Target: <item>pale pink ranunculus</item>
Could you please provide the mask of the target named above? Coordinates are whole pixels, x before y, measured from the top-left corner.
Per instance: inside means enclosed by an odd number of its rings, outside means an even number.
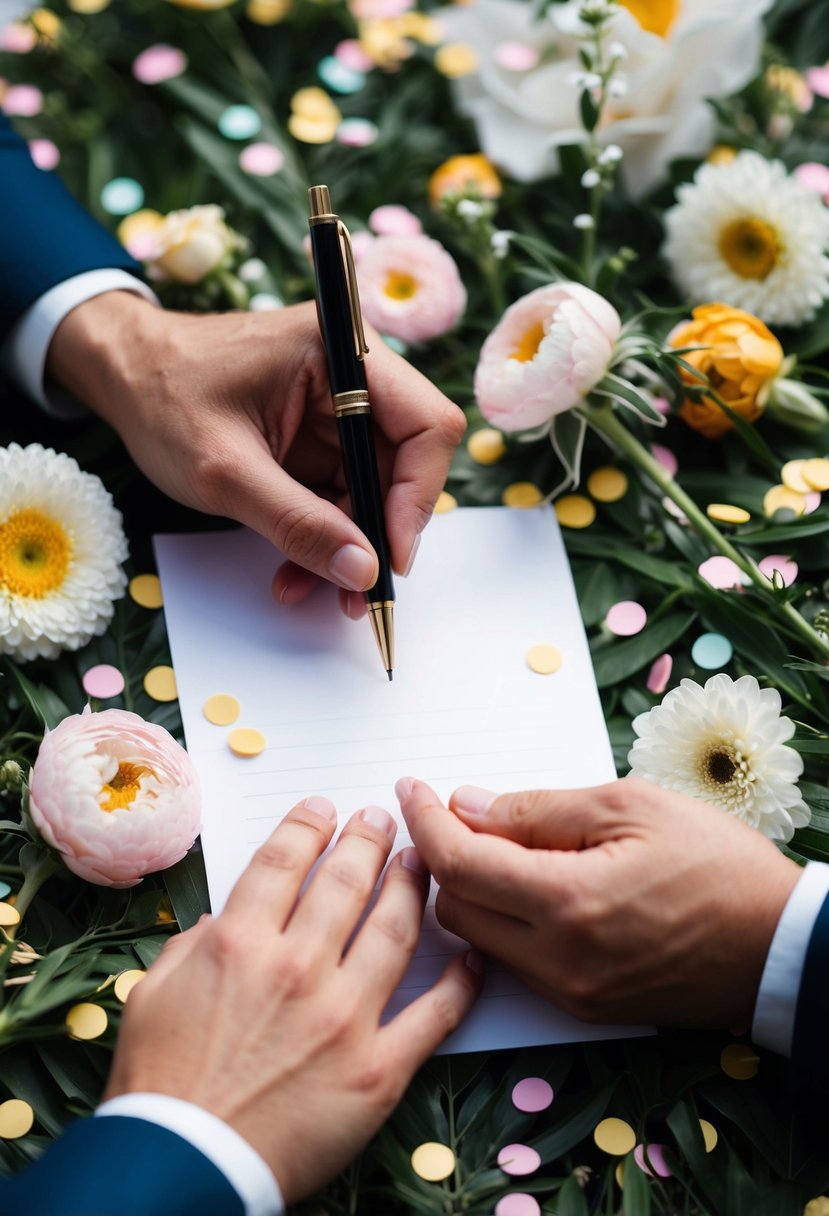
[[[145,875],[170,867],[184,856],[198,834],[200,823],[200,791],[198,777],[190,757],[165,729],[128,711],[111,709],[95,713],[87,711],[66,718],[44,736],[30,777],[29,806],[32,821],[44,840],[61,854],[68,869],[94,884],[125,888],[136,884]]]
[[[423,226],[420,220],[411,210],[404,206],[395,204],[383,204],[373,209],[368,218],[368,227],[377,235],[410,235],[422,232]]]
[[[503,431],[512,432],[537,427],[578,404],[607,371],[615,343],[621,331],[621,319],[615,309],[604,298],[583,285],[571,282],[554,284],[534,290],[511,305],[483,345],[475,375],[475,395],[484,418]]]
[[[793,176],[807,189],[813,191],[821,196],[824,202],[829,202],[829,167],[819,162],[804,162],[793,169]]]
[[[411,343],[419,343],[446,333],[456,325],[465,309],[467,295],[454,260],[440,243],[422,234],[378,236],[362,253],[357,264],[358,284],[365,318],[383,334]]]

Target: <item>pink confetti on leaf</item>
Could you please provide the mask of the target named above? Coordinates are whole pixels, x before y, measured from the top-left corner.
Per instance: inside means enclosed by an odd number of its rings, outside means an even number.
[[[505,1146],[498,1153],[497,1162],[502,1171],[510,1175],[519,1176],[525,1175],[535,1172],[541,1164],[541,1158],[538,1152],[530,1146],[516,1143]]]
[[[606,625],[610,632],[618,636],[632,636],[642,631],[647,623],[647,612],[642,605],[634,601],[620,601],[612,606],[608,611],[606,618]]]
[[[516,1108],[526,1113],[534,1113],[544,1110],[550,1106],[554,1097],[554,1091],[548,1082],[542,1078],[536,1077],[527,1077],[517,1083],[512,1090],[512,1100]]]
[[[154,85],[174,78],[184,73],[188,65],[187,55],[178,48],[165,44],[156,44],[144,50],[134,61],[132,67],[133,76],[141,83],[148,85]]]
[[[673,658],[668,652],[659,656],[651,666],[646,682],[646,686],[649,691],[657,695],[664,693],[670,680],[673,666]]]

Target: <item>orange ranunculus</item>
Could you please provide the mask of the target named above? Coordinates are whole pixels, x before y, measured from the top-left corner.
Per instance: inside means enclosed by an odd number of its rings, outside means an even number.
[[[670,335],[670,343],[675,348],[698,346],[702,349],[687,352],[681,358],[706,376],[713,393],[748,422],[754,422],[763,412],[768,383],[779,373],[783,358],[782,346],[762,321],[745,311],[720,303],[710,303],[692,310],[692,320],[680,324]],[[687,424],[708,438],[719,438],[734,426],[729,417],[710,396],[686,397],[679,414]],[[682,379],[688,384],[700,384],[689,371],[679,368]]]
[[[452,156],[436,169],[429,179],[428,190],[430,202],[436,207],[446,193],[471,191],[484,198],[494,199],[500,197],[502,190],[501,180],[493,164],[482,153]]]

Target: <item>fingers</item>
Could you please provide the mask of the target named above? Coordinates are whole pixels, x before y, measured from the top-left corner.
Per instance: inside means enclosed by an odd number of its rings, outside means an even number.
[[[455,450],[464,433],[466,424],[463,412],[415,369],[378,340],[373,346],[367,365],[372,404],[377,424],[396,450],[391,487],[386,498],[385,514],[393,568],[400,575],[407,573],[417,538],[431,516],[435,502],[444,485]]]
[[[313,865],[329,844],[337,823],[336,809],[328,799],[318,796],[310,796],[288,813],[266,842],[258,850],[229,895],[224,914],[225,918],[263,920],[279,930],[283,928],[293,908],[305,880]]]
[[[500,795],[472,786],[461,786],[450,796],[449,807],[471,830],[510,839],[530,849],[581,850],[601,843],[618,835],[622,822],[621,811],[630,820],[640,794],[636,781],[622,781],[588,789],[559,791],[541,790],[524,791]]]
[[[386,873],[378,900],[348,951],[344,964],[353,984],[364,992],[361,1004],[379,1017],[393,992],[404,976],[418,943],[423,912],[429,888],[429,874],[414,848],[406,848],[393,860]]]
[[[424,863],[442,888],[461,898],[500,912],[529,918],[544,896],[544,878],[540,866],[541,856],[511,841],[473,832],[441,804],[434,792],[425,783],[404,777],[397,783],[396,790],[411,837]]]
[[[197,944],[210,924],[212,919],[209,914],[205,914],[189,929],[170,937],[153,963],[149,973],[155,982],[164,982],[171,972],[180,966]]]
[[[487,954],[509,964],[532,957],[537,951],[537,939],[534,935],[534,929],[528,923],[513,916],[492,910],[456,897],[442,888],[438,894],[435,910],[438,921],[444,928]]]
[[[396,823],[382,807],[367,807],[353,816],[342,832],[334,849],[320,866],[298,905],[289,925],[289,932],[300,950],[306,952],[312,944],[315,957],[322,963],[338,961],[370,899],[389,855],[396,831]]]
[[[413,1073],[457,1027],[473,1006],[483,983],[483,960],[477,951],[469,951],[454,958],[434,986],[404,1009],[380,1031],[380,1037],[403,1072]]]

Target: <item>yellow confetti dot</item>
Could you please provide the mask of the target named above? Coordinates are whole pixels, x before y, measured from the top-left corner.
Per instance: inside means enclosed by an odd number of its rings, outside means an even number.
[[[623,1156],[632,1151],[636,1144],[636,1136],[634,1130],[626,1121],[614,1117],[610,1117],[601,1121],[594,1130],[594,1141],[600,1150],[612,1156]]]
[[[493,428],[483,428],[471,435],[467,443],[467,450],[472,459],[483,465],[491,465],[500,460],[506,452],[507,448],[501,432]]]
[[[455,1169],[456,1159],[454,1152],[447,1146],[437,1142],[424,1142],[413,1151],[411,1158],[412,1167],[415,1173],[424,1180],[435,1182],[441,1181],[448,1177]]]
[[[328,94],[322,88],[312,86],[296,90],[291,100],[291,109],[293,113],[309,119],[319,119],[335,117],[339,118],[340,112]]]
[[[284,19],[291,7],[293,0],[249,0],[245,10],[246,17],[254,23],[266,26],[274,25]]]
[[[38,8],[30,15],[30,19],[38,34],[44,39],[48,41],[56,39],[61,29],[61,21],[57,14],[46,8]]]
[[[9,1099],[0,1104],[0,1138],[9,1140],[20,1138],[29,1132],[34,1122],[34,1111],[28,1103],[20,1099]]]
[[[134,601],[141,606],[150,609],[156,609],[161,607],[163,603],[162,590],[160,580],[157,575],[151,574],[137,575],[129,582],[129,594]]]
[[[781,472],[781,481],[788,488],[798,493],[807,494],[812,488],[805,480],[803,476],[803,466],[807,464],[805,460],[792,460],[783,465]]]
[[[587,498],[582,495],[570,494],[559,498],[554,504],[556,515],[561,526],[577,529],[588,527],[595,521],[596,511],[594,504]]]
[[[802,469],[802,476],[812,490],[823,491],[829,490],[829,459],[821,458],[815,458],[805,462]]]
[[[748,522],[751,517],[749,511],[731,504],[713,503],[706,506],[706,513],[709,518],[717,522],[728,524],[742,524]]]
[[[562,662],[562,656],[560,652],[555,646],[547,644],[539,644],[534,646],[527,652],[526,659],[528,666],[535,672],[539,674],[551,674],[556,672],[560,669]]]
[[[806,511],[807,500],[805,495],[792,490],[781,484],[773,487],[766,492],[763,501],[763,510],[766,518],[772,518],[777,510],[786,509],[791,511],[800,516]]]
[[[502,494],[502,500],[503,504],[513,508],[526,509],[535,507],[543,501],[543,495],[537,486],[529,482],[516,482],[506,487]]]
[[[131,969],[122,972],[116,977],[114,987],[115,996],[120,1002],[125,1003],[132,990],[138,983],[142,981],[147,973],[142,969]]]
[[[703,1135],[706,1152],[711,1152],[716,1146],[718,1142],[718,1134],[716,1128],[708,1121],[704,1119],[699,1119],[699,1124]]]
[[[751,1045],[739,1043],[733,1043],[724,1048],[720,1057],[720,1066],[725,1074],[735,1080],[747,1080],[752,1078],[757,1074],[759,1060]]]
[[[172,667],[164,664],[153,668],[144,677],[143,686],[148,695],[154,700],[161,702],[169,702],[175,700],[178,696],[175,675]]]
[[[20,916],[16,909],[9,903],[2,901],[0,904],[0,927],[7,928],[16,926],[20,920]]]
[[[240,712],[240,704],[236,698],[228,694],[217,694],[208,698],[203,707],[204,716],[211,723],[223,726],[232,724],[237,720]]]
[[[68,1012],[65,1021],[71,1037],[77,1039],[86,1041],[98,1038],[106,1031],[108,1024],[108,1017],[106,1012],[101,1006],[86,1002],[74,1005]]]
[[[230,733],[228,740],[228,745],[235,754],[242,757],[251,757],[261,754],[267,745],[264,735],[258,730],[254,728],[239,728]]]
[[[446,491],[442,491],[439,495],[434,508],[434,514],[440,514],[447,513],[457,508],[458,504],[456,499],[453,495]]]
[[[322,144],[330,142],[334,139],[340,122],[340,118],[310,118],[295,113],[288,118],[288,128],[290,133],[297,141],[310,144]]]
[[[80,14],[94,14],[103,11],[111,2],[111,0],[68,0],[68,7],[73,11]]]
[[[590,494],[597,500],[603,502],[614,502],[619,500],[627,493],[629,486],[628,478],[622,471],[611,466],[607,466],[595,470],[590,476],[587,483],[587,488]]]
[[[465,76],[475,71],[478,66],[478,57],[473,47],[464,43],[449,43],[438,49],[435,55],[434,65],[437,71],[449,78],[457,78]]]
[[[617,1165],[614,1172],[616,1181],[620,1189],[623,1189],[624,1185],[624,1162],[620,1161]]]

